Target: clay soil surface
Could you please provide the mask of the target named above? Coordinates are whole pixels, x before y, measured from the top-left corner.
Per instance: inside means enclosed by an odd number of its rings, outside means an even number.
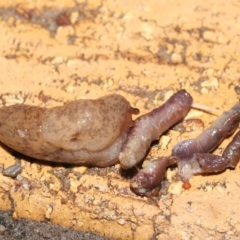
[[[0,34],[1,38],[0,51],[0,105],[31,104],[46,107],[61,105],[69,101],[82,98],[87,99],[100,97],[112,93],[122,94],[135,107],[144,113],[160,105],[174,93],[181,89],[186,89],[193,97],[195,102],[223,111],[229,109],[239,100],[240,90],[239,44],[240,26],[240,1],[208,0],[204,1],[190,0],[175,1],[151,0],[123,0],[107,1],[89,0],[17,1],[0,1]],[[119,165],[103,169],[49,164],[24,157],[21,163],[23,169],[16,179],[5,177],[0,173],[0,239],[95,239],[97,235],[115,239],[240,239],[240,172],[239,165],[233,170],[228,169],[222,173],[202,176],[191,177],[191,189],[187,190],[182,189],[182,183],[176,177],[177,168],[168,169],[166,179],[158,195],[151,199],[135,195],[129,188],[130,175],[121,171]],[[179,126],[168,131],[154,144],[149,152],[149,157],[168,155],[175,144],[183,139],[196,137],[215,120],[216,116],[197,110],[192,109],[185,119],[200,119],[201,124],[184,131]],[[0,170],[14,163],[13,151],[1,145],[0,152]],[[220,155],[231,139],[230,136],[214,151]],[[22,231],[15,236],[11,226],[18,223]],[[28,220],[43,222],[44,228],[36,223]],[[35,237],[30,233],[27,229],[35,229]],[[31,224],[24,231],[22,225]],[[57,224],[65,228],[57,231]],[[18,222],[9,224],[10,218]],[[45,227],[47,235],[42,234]]]

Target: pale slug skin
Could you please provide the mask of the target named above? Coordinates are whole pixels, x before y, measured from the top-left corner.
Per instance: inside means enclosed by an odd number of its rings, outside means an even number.
[[[132,114],[138,113],[138,110],[131,107],[128,101],[123,97],[119,95],[110,95],[94,100],[79,100],[68,103],[66,105],[47,109],[35,106],[21,105],[14,105],[0,108],[0,141],[15,150],[23,154],[37,159],[75,164],[84,164],[98,166],[107,166],[116,163],[118,154],[122,146],[126,139],[128,130],[133,125]]]

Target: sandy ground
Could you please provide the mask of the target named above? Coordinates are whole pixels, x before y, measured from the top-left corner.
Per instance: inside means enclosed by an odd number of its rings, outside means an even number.
[[[117,92],[127,98],[132,105],[144,113],[160,105],[176,91],[185,88],[193,97],[195,102],[207,105],[223,111],[228,109],[239,100],[240,89],[239,46],[240,22],[240,5],[238,1],[211,0],[203,1],[190,0],[176,1],[149,0],[81,1],[60,0],[56,1],[22,1],[0,1],[0,71],[0,105],[10,105],[16,103],[32,104],[45,107],[61,105],[71,100],[94,98]],[[171,177],[176,174],[176,169],[168,169],[167,180],[170,185],[168,190],[162,192],[153,200],[137,196],[129,190],[129,178],[119,173],[119,165],[104,169],[58,166],[24,158],[22,162],[23,170],[15,180],[0,175],[0,209],[4,211],[11,210],[13,220],[22,218],[58,224],[69,229],[92,233],[116,239],[240,239],[239,187],[240,181],[239,166],[234,170],[227,170],[221,174],[202,176],[196,176],[191,179],[192,188],[186,191],[181,188],[181,182]],[[153,156],[168,155],[175,144],[182,139],[195,137],[204,129],[200,127],[191,131],[182,133],[173,129],[167,132],[152,148],[148,155]],[[13,152],[2,145],[0,152],[0,167],[6,167],[14,163]],[[187,117],[201,119],[205,127],[215,120],[216,116],[192,109]],[[1,220],[0,228],[5,230],[1,231],[0,240],[8,231],[8,225]],[[220,154],[231,139],[227,139],[217,148],[215,153]],[[0,212],[0,220],[4,213]]]

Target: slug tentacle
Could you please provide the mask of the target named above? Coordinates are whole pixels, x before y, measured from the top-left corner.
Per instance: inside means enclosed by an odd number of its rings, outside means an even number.
[[[162,134],[175,124],[185,117],[191,107],[192,101],[192,97],[184,90],[180,90],[168,99],[166,103],[150,112],[141,116],[135,120],[134,126],[131,129],[126,144],[124,144],[123,148],[119,156],[120,163],[122,168],[127,169],[133,167],[145,157],[146,153],[149,148],[152,141],[158,139],[161,134]]]

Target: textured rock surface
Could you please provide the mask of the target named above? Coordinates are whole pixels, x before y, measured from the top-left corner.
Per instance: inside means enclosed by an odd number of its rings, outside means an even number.
[[[162,103],[175,91],[184,88],[192,94],[195,102],[227,111],[239,98],[240,91],[239,44],[240,18],[239,1],[226,2],[222,0],[194,1],[190,0],[180,1],[139,0],[125,1],[121,0],[111,1],[72,1],[68,0],[27,2],[18,0],[13,2],[0,1],[0,33],[1,37],[0,54],[1,84],[0,99],[1,106],[16,103],[25,103],[48,107],[59,105],[71,100],[82,98],[95,98],[111,93],[119,93],[128,99],[132,106],[137,107],[144,113]],[[62,166],[48,165],[27,158],[22,161],[23,171],[15,180],[0,175],[0,210],[12,210],[14,219],[25,218],[41,221],[47,220],[76,230],[89,231],[117,239],[239,239],[240,231],[239,207],[238,206],[240,177],[238,165],[234,171],[227,170],[223,174],[204,176],[196,176],[191,179],[192,188],[188,191],[183,191],[179,182],[173,178],[174,170],[168,170],[169,192],[161,195],[153,201],[135,196],[129,189],[129,179],[119,173],[119,166],[103,169],[88,169],[84,167],[67,168]],[[181,139],[197,136],[202,131],[201,127],[181,134],[175,130],[169,131],[150,152],[151,156],[170,154],[172,147]],[[200,118],[206,127],[217,117],[192,109],[186,118]],[[15,159],[3,145],[0,149],[0,166],[8,167]],[[229,138],[217,148],[216,153],[220,154],[229,141]]]

